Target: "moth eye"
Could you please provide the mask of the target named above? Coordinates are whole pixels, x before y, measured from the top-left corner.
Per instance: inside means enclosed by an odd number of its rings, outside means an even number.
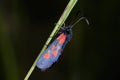
[[[47,54],[43,54],[45,55],[43,56],[45,59],[49,59],[50,58],[50,54],[49,53],[45,53]]]

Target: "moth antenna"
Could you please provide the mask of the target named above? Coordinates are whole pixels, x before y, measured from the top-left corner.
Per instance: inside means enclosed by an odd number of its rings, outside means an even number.
[[[86,17],[82,17],[78,19],[71,27],[71,28],[75,26],[79,21],[84,20],[85,20],[88,25],[89,25],[89,22],[87,18]]]

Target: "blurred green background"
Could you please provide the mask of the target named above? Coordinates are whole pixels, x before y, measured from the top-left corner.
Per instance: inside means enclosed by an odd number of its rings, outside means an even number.
[[[81,80],[119,80],[120,78],[120,74],[119,76],[120,70],[120,54],[120,50],[119,52],[120,46],[120,5],[119,0],[79,0],[66,21],[66,25],[68,25],[73,22],[73,18],[75,18],[75,16],[78,10],[81,10],[81,13],[85,15],[84,16],[88,18],[88,19],[90,23],[89,27],[84,21],[79,22],[73,29],[73,36],[71,40],[67,46],[66,45],[65,49],[57,62],[49,69],[44,72],[43,72],[37,68],[36,67],[34,71],[30,77],[29,80]],[[42,0],[44,1],[38,0],[0,0],[0,70],[1,68],[0,73],[1,80],[23,80],[34,61],[43,46],[58,20],[64,9],[69,1],[70,0]]]

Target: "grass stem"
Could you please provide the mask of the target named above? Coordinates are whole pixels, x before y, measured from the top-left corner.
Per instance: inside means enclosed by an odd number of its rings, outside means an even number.
[[[50,42],[51,41],[53,36],[55,36],[56,33],[61,27],[64,23],[71,11],[75,5],[78,0],[70,0],[68,4],[60,18],[52,32],[49,37],[41,51],[38,56],[35,60],[33,64],[27,74],[25,78],[24,79],[24,80],[28,80],[28,79],[36,66],[36,64],[38,60],[41,55],[45,50],[47,48],[47,44],[48,46]]]

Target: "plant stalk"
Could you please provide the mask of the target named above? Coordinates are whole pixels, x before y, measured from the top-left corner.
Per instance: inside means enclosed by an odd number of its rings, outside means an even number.
[[[38,56],[35,60],[33,64],[27,74],[25,78],[24,79],[24,80],[28,80],[31,74],[36,66],[36,64],[39,58],[43,52],[44,52],[51,41],[53,37],[54,35],[55,37],[56,32],[59,31],[59,30],[62,26],[70,13],[73,8],[77,2],[79,0],[70,0],[68,4],[60,18],[52,32],[49,37],[41,51]]]

